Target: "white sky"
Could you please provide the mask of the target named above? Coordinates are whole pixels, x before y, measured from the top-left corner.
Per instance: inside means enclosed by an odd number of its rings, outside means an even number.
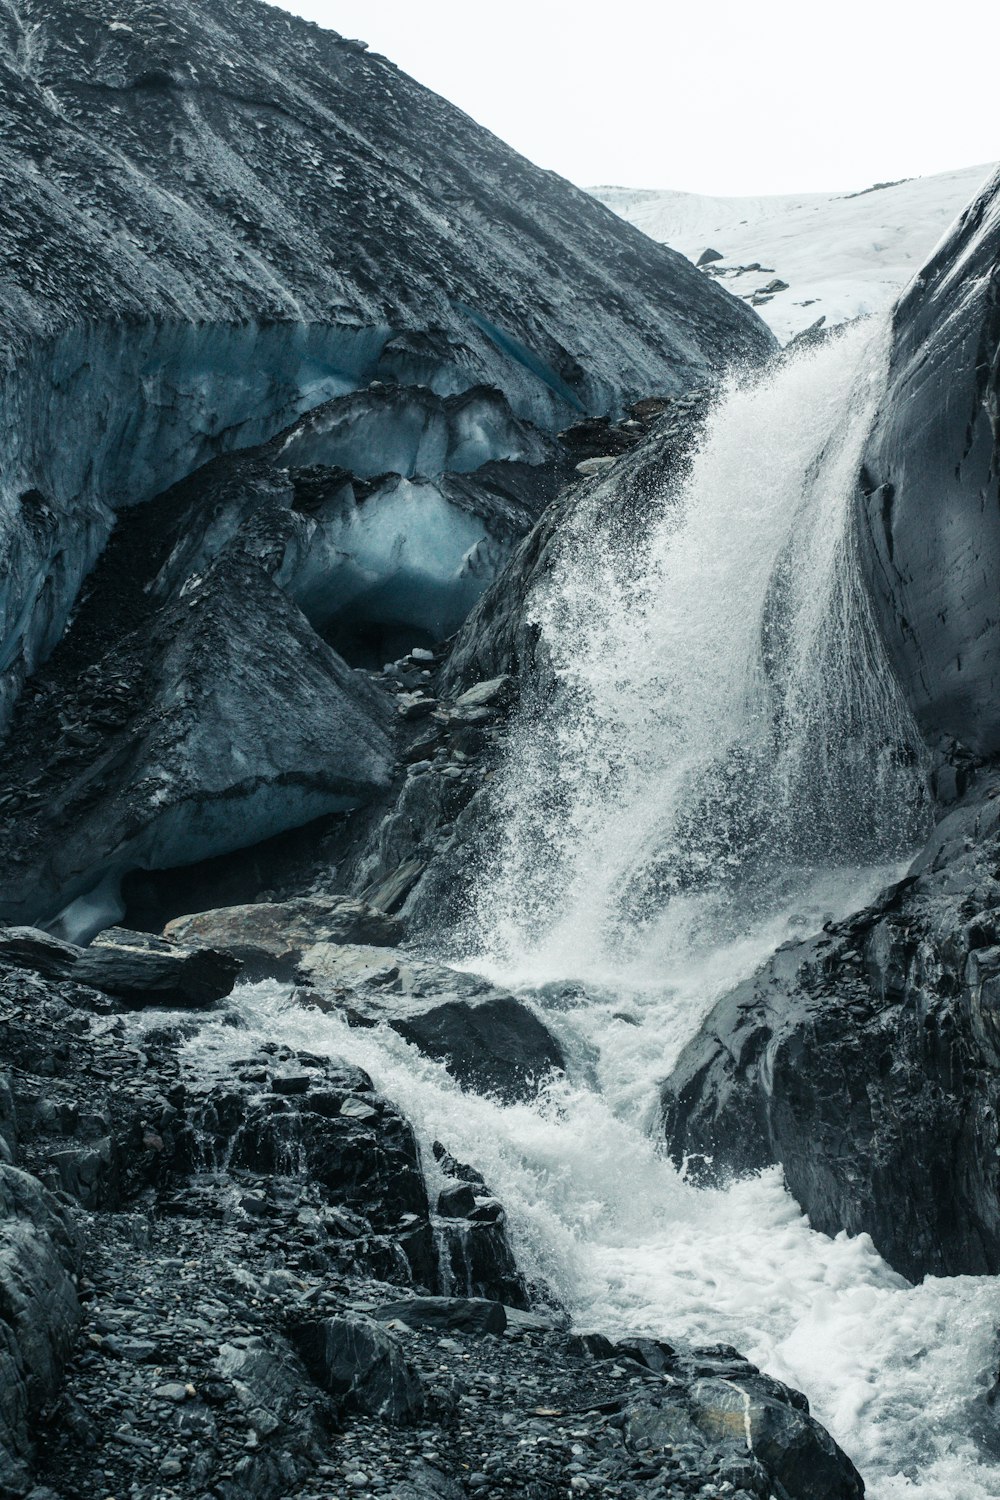
[[[603,183],[741,194],[860,188],[873,182],[946,170],[1000,157],[996,69],[1000,46],[1000,5],[994,0],[821,0],[659,0],[602,0],[291,0],[282,6],[349,36],[362,38],[424,84],[448,98],[533,160],[586,186]]]

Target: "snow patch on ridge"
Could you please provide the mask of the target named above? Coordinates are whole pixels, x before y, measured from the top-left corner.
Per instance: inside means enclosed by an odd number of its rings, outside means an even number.
[[[706,247],[719,251],[722,257],[711,269],[727,271],[720,283],[735,296],[748,298],[778,278],[789,287],[753,305],[783,343],[823,317],[827,327],[887,309],[994,169],[988,163],[857,192],[799,194],[753,197],[718,197],[667,190],[636,190],[606,186],[591,189],[595,197],[652,238],[695,260]],[[738,273],[735,268],[755,263],[766,269]]]

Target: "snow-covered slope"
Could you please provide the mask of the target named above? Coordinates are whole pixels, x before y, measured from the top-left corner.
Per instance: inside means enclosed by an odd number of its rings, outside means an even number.
[[[994,168],[985,164],[852,193],[825,193],[754,197],[716,197],[680,192],[599,187],[592,190],[603,203],[650,236],[696,260],[707,247],[723,256],[709,268],[734,295],[750,300],[783,343],[822,317],[828,327],[886,307],[919,267]],[[788,286],[770,295],[762,290],[777,279]]]

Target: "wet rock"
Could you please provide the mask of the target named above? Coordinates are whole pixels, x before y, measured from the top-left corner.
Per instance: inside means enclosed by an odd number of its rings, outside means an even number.
[[[418,1421],[423,1412],[426,1399],[421,1379],[406,1359],[398,1340],[373,1320],[353,1315],[304,1324],[295,1330],[295,1342],[314,1379],[349,1410],[353,1410],[397,1424]]]
[[[0,928],[0,961],[25,968],[53,980],[71,980],[119,998],[131,1006],[205,1007],[230,993],[242,966],[234,957],[210,948],[194,951],[115,928],[100,943],[84,949],[32,928]]]
[[[915,1280],[929,1274],[995,1273],[1000,1267],[1000,1134],[1000,1031],[996,1018],[1000,968],[1000,891],[997,856],[1000,803],[993,780],[987,778],[939,824],[909,877],[865,910],[805,941],[784,945],[759,974],[722,999],[680,1058],[663,1092],[665,1131],[675,1161],[685,1157],[694,1176],[711,1179],[780,1162],[790,1189],[821,1232],[868,1233],[893,1267]]]
[[[458,1183],[453,1186],[447,1187],[439,1193],[437,1203],[437,1214],[451,1218],[465,1218],[476,1210],[476,1199],[472,1186],[462,1183]]]
[[[500,1204],[493,1204],[491,1213],[480,1215],[475,1208],[467,1218],[445,1219],[438,1226],[442,1256],[442,1279],[448,1292],[472,1299],[481,1298],[500,1299],[506,1307],[524,1310],[531,1306],[532,1296],[524,1277],[519,1270],[506,1233],[506,1217]],[[536,1293],[545,1289],[533,1288]]]
[[[402,938],[402,922],[383,911],[348,897],[297,898],[283,903],[261,903],[220,909],[177,918],[169,923],[163,933],[170,941],[196,949],[204,947],[225,951],[237,957],[246,968],[247,976],[293,973],[306,950],[318,943],[362,944],[372,946],[393,946]]]
[[[480,978],[394,950],[344,945],[317,944],[305,952],[298,972],[310,989],[343,1007],[348,1018],[356,1023],[384,1021],[428,1056],[443,1062],[464,1087],[510,1099],[532,1097],[549,1073],[566,1066],[561,1047],[545,1026],[524,1003],[498,990]]]
[[[480,1298],[422,1297],[385,1304],[374,1311],[373,1316],[383,1322],[399,1321],[414,1329],[431,1329],[480,1336],[486,1334],[502,1334],[507,1326],[506,1314],[502,1303]]]

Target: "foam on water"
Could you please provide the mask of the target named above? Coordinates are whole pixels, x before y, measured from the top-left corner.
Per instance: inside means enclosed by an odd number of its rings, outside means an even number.
[[[774,1170],[723,1190],[699,1190],[686,1183],[662,1156],[645,1126],[645,1098],[613,1101],[584,1078],[554,1084],[539,1103],[506,1105],[462,1091],[446,1072],[388,1029],[351,1029],[338,1017],[301,1009],[286,986],[268,983],[238,988],[229,1011],[210,1017],[187,1045],[190,1062],[205,1072],[221,1071],[262,1040],[345,1058],[368,1071],[379,1089],[399,1104],[417,1131],[431,1188],[440,1186],[429,1145],[437,1139],[481,1169],[508,1209],[515,1252],[527,1275],[546,1280],[581,1327],[621,1336],[625,1331],[732,1343],[764,1369],[809,1394],[814,1411],[861,1468],[874,1500],[991,1500],[1000,1492],[1000,1466],[979,1450],[975,1434],[994,1425],[985,1400],[997,1367],[1000,1281],[989,1278],[931,1279],[913,1288],[882,1262],[867,1236],[829,1238],[812,1231]],[[592,1043],[584,1007],[545,1018],[581,1056]]]

